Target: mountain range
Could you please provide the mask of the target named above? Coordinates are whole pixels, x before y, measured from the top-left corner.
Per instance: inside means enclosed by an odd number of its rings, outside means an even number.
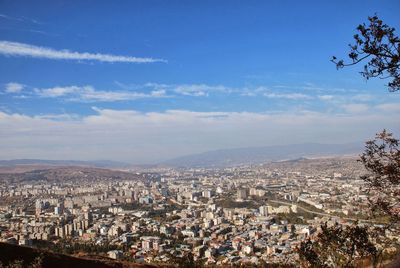
[[[129,164],[121,162],[114,161],[108,160],[86,161],[72,160],[54,160],[32,159],[13,159],[11,160],[0,160],[0,167],[3,166],[29,165],[35,165],[58,166],[82,166],[102,168],[119,168],[128,167]]]
[[[242,165],[253,164],[257,164],[274,161],[279,161],[296,159],[305,157],[307,158],[330,157],[356,155],[361,153],[363,149],[362,143],[333,144],[305,143],[305,144],[282,145],[259,147],[251,147],[210,151],[202,153],[189,155],[176,158],[160,163],[167,166],[184,167],[222,167]]]
[[[363,149],[362,143],[332,144],[306,143],[304,144],[281,145],[258,147],[251,147],[217,150],[183,156],[164,161],[153,165],[137,165],[114,161],[105,160],[97,161],[54,160],[28,159],[0,160],[0,167],[11,166],[36,165],[59,166],[82,166],[102,168],[114,168],[147,167],[165,166],[178,167],[224,167],[254,164],[258,164],[275,161],[291,160],[301,158],[309,158],[332,157],[357,155],[361,153]]]

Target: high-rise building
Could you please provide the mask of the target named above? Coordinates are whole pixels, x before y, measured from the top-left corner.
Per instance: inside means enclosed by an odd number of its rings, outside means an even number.
[[[247,190],[245,189],[238,189],[237,192],[237,199],[242,200],[246,199],[247,197]]]
[[[267,206],[260,206],[259,208],[259,212],[261,216],[268,216],[268,210]]]

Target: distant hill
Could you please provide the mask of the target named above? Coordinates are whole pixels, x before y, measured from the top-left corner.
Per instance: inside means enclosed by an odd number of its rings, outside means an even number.
[[[28,247],[20,246],[4,243],[0,243],[0,261],[4,266],[16,260],[23,261],[23,267],[27,267],[33,262],[36,257],[42,257],[42,263],[41,267],[46,268],[51,268],[55,267],[60,268],[80,267],[91,268],[127,268],[134,267],[153,268],[157,266],[143,264],[143,265],[130,262],[120,262],[105,258],[74,257],[72,256],[62,254],[58,254],[43,250]]]
[[[198,154],[189,155],[172,159],[161,163],[163,165],[179,167],[222,167],[252,164],[257,164],[274,161],[278,161],[296,159],[304,157],[327,157],[351,155],[356,155],[362,152],[363,148],[362,144],[355,143],[343,144],[328,144],[309,143],[305,144],[283,145],[260,147],[254,147],[229,149],[210,151]]]
[[[140,180],[144,178],[136,173],[127,172],[116,170],[100,168],[77,166],[67,166],[47,168],[48,167],[39,166],[35,169],[30,169],[34,166],[29,166],[29,171],[19,171],[15,172],[7,167],[5,168],[0,167],[0,181],[7,181],[15,183],[43,180],[50,182],[72,182],[86,180],[124,180]]]
[[[30,165],[63,166],[83,166],[103,168],[121,168],[128,167],[129,164],[121,162],[107,160],[89,161],[64,160],[52,160],[32,159],[16,159],[12,160],[0,160],[0,166],[11,166],[26,165]]]

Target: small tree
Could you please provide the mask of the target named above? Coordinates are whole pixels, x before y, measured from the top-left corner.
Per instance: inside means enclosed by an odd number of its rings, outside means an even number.
[[[393,134],[384,130],[383,132],[376,134],[375,139],[367,142],[363,153],[360,160],[369,172],[369,174],[361,177],[367,184],[367,188],[370,193],[371,199],[370,199],[373,210],[374,211],[384,215],[389,216],[392,224],[400,224],[400,157],[399,140],[393,137]]]
[[[43,260],[44,256],[41,254],[40,256],[36,257],[33,261],[28,267],[29,268],[42,268],[43,266]]]
[[[395,35],[395,29],[385,24],[376,15],[372,17],[368,17],[369,25],[361,24],[357,27],[358,34],[354,35],[355,44],[349,44],[350,50],[348,56],[352,62],[347,63],[343,60],[338,60],[334,55],[331,61],[336,64],[337,68],[340,69],[346,66],[355,65],[365,60],[369,60],[364,66],[363,71],[360,72],[364,78],[368,79],[376,77],[384,79],[388,78],[392,80],[387,85],[390,91],[396,91],[400,89],[400,38]]]
[[[370,230],[356,224],[344,227],[338,224],[330,228],[325,224],[315,240],[309,240],[303,241],[298,249],[301,264],[305,267],[357,267],[357,261],[371,260],[373,267],[377,267],[382,258],[383,251],[375,246],[373,242],[383,242],[386,248],[393,245],[398,247],[398,242],[386,238],[385,231],[389,228],[377,228]],[[399,236],[400,204],[400,161],[399,140],[395,139],[392,134],[385,131],[377,134],[375,139],[366,143],[365,150],[360,159],[369,173],[361,178],[365,181],[369,193],[373,211],[390,218],[390,226],[395,235]],[[369,59],[361,73],[366,79],[377,77],[383,79],[388,78],[392,79],[387,85],[390,91],[400,90],[400,39],[395,34],[395,29],[384,24],[376,15],[368,18],[370,25],[362,24],[357,27],[359,34],[354,35],[355,44],[350,46],[351,50],[348,55],[351,61],[347,63],[334,57],[331,61],[335,63],[338,69],[348,66],[357,64],[365,60]]]
[[[309,239],[300,243],[298,250],[301,265],[304,267],[318,267],[322,268],[329,267],[340,267],[347,268],[358,267],[360,263],[367,260],[373,263],[375,268],[379,258],[380,253],[371,241],[367,228],[355,224],[351,226],[345,226],[338,224],[328,227],[326,223],[321,226],[322,231],[317,236],[315,240]]]

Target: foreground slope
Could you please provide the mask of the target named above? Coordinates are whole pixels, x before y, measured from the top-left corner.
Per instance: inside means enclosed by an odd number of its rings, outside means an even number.
[[[20,246],[4,243],[0,243],[0,262],[5,265],[17,260],[23,261],[23,267],[27,267],[34,262],[35,258],[40,257],[42,258],[42,267],[45,268],[50,267],[65,268],[74,267],[97,268],[118,268],[137,267],[149,268],[157,266],[137,264],[126,262],[120,262],[105,258],[98,259],[82,258],[75,257],[62,254],[58,254],[43,250],[28,247]]]

